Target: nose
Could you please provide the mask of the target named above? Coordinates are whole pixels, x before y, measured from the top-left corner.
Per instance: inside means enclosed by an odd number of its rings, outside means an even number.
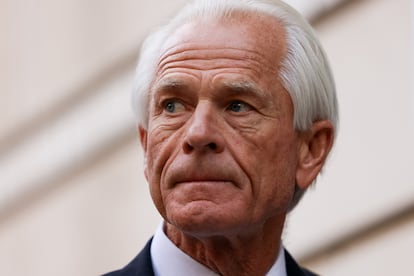
[[[199,103],[196,108],[189,122],[188,123],[188,127],[185,136],[184,136],[183,147],[184,152],[188,154],[194,152],[209,152],[218,153],[223,152],[225,143],[222,134],[222,130],[219,126],[219,115],[215,112],[213,107],[211,107],[209,103]]]

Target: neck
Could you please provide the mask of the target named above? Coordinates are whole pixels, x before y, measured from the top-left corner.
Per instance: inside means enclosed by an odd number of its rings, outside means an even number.
[[[181,231],[176,227],[168,223],[165,224],[165,231],[170,240],[179,248],[194,259],[219,274],[224,276],[231,275],[265,275],[270,269],[275,262],[278,256],[281,243],[281,238],[285,216],[281,218],[273,219],[268,221],[262,226],[250,231],[246,234],[245,232],[231,235],[197,235],[197,233],[185,233]]]

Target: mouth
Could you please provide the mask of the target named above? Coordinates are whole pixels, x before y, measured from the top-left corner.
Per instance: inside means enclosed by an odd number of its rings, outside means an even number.
[[[223,187],[223,185],[229,186],[230,185],[239,187],[240,183],[240,178],[237,172],[233,167],[207,162],[203,162],[196,160],[192,160],[187,162],[181,162],[178,166],[174,163],[172,167],[169,167],[164,176],[165,183],[169,189],[179,185],[206,187],[219,186]],[[197,166],[193,165],[197,163]]]
[[[172,187],[181,186],[196,187],[201,188],[205,187],[205,188],[209,187],[211,188],[218,187],[222,187],[231,185],[233,186],[237,186],[233,178],[228,175],[220,175],[220,172],[212,173],[201,173],[199,172],[195,174],[188,173],[187,175],[182,175],[170,180],[172,180]]]
[[[232,184],[232,181],[228,180],[218,179],[185,179],[187,180],[176,181],[173,186],[182,185],[200,185],[198,186],[207,185],[213,185],[228,184]]]

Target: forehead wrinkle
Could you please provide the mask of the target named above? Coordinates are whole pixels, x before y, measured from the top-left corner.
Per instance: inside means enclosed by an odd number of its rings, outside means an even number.
[[[205,45],[204,44],[200,45],[192,43],[184,43],[170,48],[162,55],[158,63],[158,73],[165,71],[171,68],[178,67],[184,62],[193,61],[206,62],[201,65],[205,65],[210,61],[222,61],[217,65],[208,69],[217,69],[229,67],[233,67],[237,69],[252,69],[256,74],[260,75],[262,70],[263,71],[277,72],[278,64],[274,64],[270,63],[263,54],[258,51],[247,49],[242,49],[231,47],[221,47]],[[203,70],[202,66],[198,66],[194,63],[186,64],[185,67],[189,69]],[[228,61],[236,62],[236,68],[234,65],[226,65]]]
[[[184,42],[168,48],[160,56],[158,65],[162,65],[166,59],[175,57],[178,60],[189,58],[193,55],[195,56],[201,52],[208,52],[213,53],[211,58],[216,58],[222,56],[234,56],[234,58],[240,58],[240,52],[245,53],[241,55],[244,58],[253,59],[253,55],[259,57],[258,59],[267,60],[266,56],[259,51],[251,49],[233,47],[225,45],[225,43],[221,46],[213,44],[209,45],[208,43],[188,43]]]

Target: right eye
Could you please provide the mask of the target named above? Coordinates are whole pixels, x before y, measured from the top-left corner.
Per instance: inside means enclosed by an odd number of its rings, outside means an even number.
[[[164,110],[169,113],[176,113],[182,111],[184,111],[185,108],[183,104],[180,102],[176,100],[169,100],[165,102],[163,106],[164,106]]]

